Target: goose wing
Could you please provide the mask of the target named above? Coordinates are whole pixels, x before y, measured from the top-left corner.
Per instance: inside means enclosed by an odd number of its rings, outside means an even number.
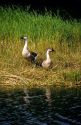
[[[33,63],[35,63],[37,55],[38,54],[34,52],[30,52],[30,56],[28,57],[28,61],[29,60]]]
[[[38,56],[36,55],[38,54],[34,52],[30,52],[30,54],[34,57]]]

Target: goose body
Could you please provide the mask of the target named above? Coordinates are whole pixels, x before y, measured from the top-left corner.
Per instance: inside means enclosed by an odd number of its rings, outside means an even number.
[[[37,55],[37,53],[29,51],[28,46],[28,42],[27,37],[21,37],[21,39],[23,39],[25,43],[22,51],[22,56],[27,59],[31,60],[33,63],[36,59]]]
[[[42,67],[47,68],[51,66],[52,62],[52,61],[49,54],[51,52],[55,50],[52,49],[48,49],[46,53],[46,58],[42,63]]]

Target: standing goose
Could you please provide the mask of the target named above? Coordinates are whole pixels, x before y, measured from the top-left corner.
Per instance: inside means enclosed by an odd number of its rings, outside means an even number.
[[[46,55],[46,59],[42,62],[42,67],[47,68],[51,66],[52,62],[51,58],[50,57],[49,53],[55,51],[54,49],[49,49],[51,48],[47,49]]]
[[[21,37],[21,39],[23,39],[25,43],[22,51],[22,56],[27,59],[31,61],[31,62],[35,62],[36,61],[37,53],[29,51],[28,46],[28,41],[27,37]]]

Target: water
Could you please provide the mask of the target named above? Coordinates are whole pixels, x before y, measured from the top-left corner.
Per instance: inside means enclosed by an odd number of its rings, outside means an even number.
[[[26,89],[26,88],[21,90],[5,91],[6,92],[2,91],[0,93],[0,125],[81,125],[81,89],[80,87],[72,88],[67,88],[63,87],[59,88],[55,87],[48,87],[44,88],[38,88]]]

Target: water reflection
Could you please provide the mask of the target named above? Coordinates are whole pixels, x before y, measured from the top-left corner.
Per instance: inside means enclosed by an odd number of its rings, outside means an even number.
[[[15,90],[11,92],[0,92],[0,125],[38,125],[81,125],[81,88],[69,88],[67,89],[63,87],[64,88],[51,87],[47,87],[45,88],[35,88],[29,89],[25,88],[21,90]]]

